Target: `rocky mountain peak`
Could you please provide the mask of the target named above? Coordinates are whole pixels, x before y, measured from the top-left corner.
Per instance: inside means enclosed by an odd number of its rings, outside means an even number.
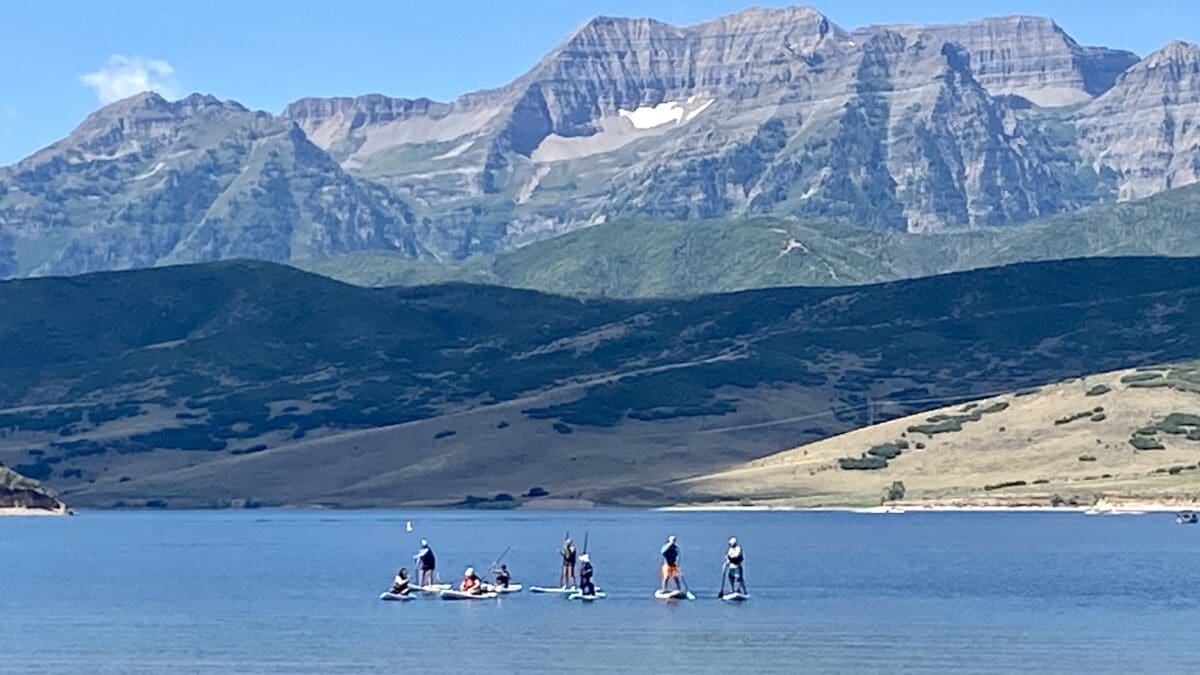
[[[1200,48],[1197,44],[1180,40],[1174,40],[1148,55],[1130,69],[1131,76],[1162,68],[1168,69],[1163,74],[1169,77],[1179,77],[1185,75],[1188,70],[1194,70],[1200,63]]]
[[[774,30],[783,27],[794,33],[811,35],[818,39],[831,35],[836,36],[845,35],[845,31],[834,23],[825,15],[813,7],[805,5],[799,5],[781,8],[770,8],[755,6],[696,25],[690,28],[703,33],[721,33],[734,34],[747,31],[759,32],[765,29]]]
[[[1200,118],[1200,47],[1188,42],[1174,41],[1149,55],[1124,73],[1110,90],[1090,103],[1077,114],[1080,142],[1087,156],[1118,176],[1118,198],[1124,200],[1140,198],[1168,189],[1200,181],[1200,158],[1195,149],[1200,147],[1200,128],[1191,121]]]
[[[25,159],[16,166],[20,169],[28,168],[68,153],[76,162],[120,158],[144,149],[148,145],[176,137],[186,124],[210,125],[215,117],[242,116],[256,119],[262,124],[270,124],[272,117],[266,112],[253,113],[236,101],[223,101],[213,96],[195,93],[176,101],[168,101],[155,92],[143,92],[109,104],[93,112],[65,138]]]
[[[880,30],[892,30],[907,34],[924,31],[943,41],[959,44],[969,52],[971,66],[975,79],[993,95],[1016,95],[1042,106],[1053,107],[1086,101],[1111,88],[1117,77],[1138,60],[1135,54],[1121,50],[1081,46],[1050,18],[1022,15],[983,19],[962,24],[873,26],[856,30],[853,35],[858,41]]]

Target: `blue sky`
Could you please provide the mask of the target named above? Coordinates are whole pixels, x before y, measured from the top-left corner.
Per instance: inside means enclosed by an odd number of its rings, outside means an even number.
[[[466,91],[503,84],[520,74],[576,27],[595,15],[649,16],[677,24],[694,23],[755,4],[767,6],[797,4],[767,0],[445,0],[418,2],[407,0],[203,0],[124,0],[120,2],[42,0],[38,2],[0,1],[0,163],[6,165],[65,135],[102,101],[145,83],[178,95],[198,90],[275,113],[300,96],[352,95],[371,92],[446,100]],[[1051,16],[1081,43],[1129,49],[1143,55],[1174,38],[1200,42],[1200,0],[828,0],[811,3],[844,28],[883,22],[935,23],[1017,13]]]

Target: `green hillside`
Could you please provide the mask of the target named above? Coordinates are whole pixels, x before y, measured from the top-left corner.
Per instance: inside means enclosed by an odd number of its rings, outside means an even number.
[[[598,225],[494,255],[447,262],[416,261],[400,254],[364,252],[296,263],[300,268],[356,284],[374,286],[438,283],[453,280],[504,285],[575,296],[674,297],[780,286],[839,286],[883,282],[1027,261],[1089,257],[1146,255],[1185,256],[1200,255],[1196,215],[1200,210],[1200,186],[1192,185],[1133,202],[1100,206],[1021,225],[937,234],[916,235],[863,230],[834,221],[801,221],[777,219],[674,221],[621,220]]]
[[[269,263],[232,262],[0,283],[0,353],[0,460],[52,485],[74,504],[222,505],[248,499],[268,503],[389,504],[463,499],[466,495],[516,494],[533,486],[613,502],[659,503],[657,484],[725,467],[865,424],[874,410],[870,401],[893,401],[886,414],[894,415],[1093,372],[1194,356],[1200,320],[1200,259],[1087,259],[1022,265],[873,286],[771,289],[672,301],[579,300],[491,286],[453,284],[413,288],[364,289]]]

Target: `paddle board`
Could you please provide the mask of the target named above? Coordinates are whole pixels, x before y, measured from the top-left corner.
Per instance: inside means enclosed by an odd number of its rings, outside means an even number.
[[[433,584],[425,586],[416,586],[415,589],[426,593],[437,593],[444,590],[452,590],[452,584],[445,583],[447,584]]]
[[[579,592],[572,593],[567,598],[571,600],[578,600],[588,602],[604,599],[607,595],[603,592],[598,591],[594,594],[586,595]]]
[[[730,592],[721,596],[721,600],[728,602],[744,602],[751,597],[747,594],[736,592]]]
[[[495,585],[486,585],[486,590],[500,594],[504,594],[521,592],[524,587],[520,584],[509,584],[507,587]]]
[[[544,587],[532,586],[529,590],[533,593],[565,594],[571,594],[579,591],[578,587]]]
[[[694,600],[695,596],[689,591],[677,590],[661,590],[655,591],[655,598],[663,600]]]
[[[474,594],[451,590],[442,590],[439,594],[443,600],[479,600],[494,599],[498,597],[498,594],[493,592],[487,592],[480,594]]]
[[[411,594],[396,594],[389,592],[385,592],[380,595],[380,600],[387,601],[406,601],[411,600],[415,597]]]

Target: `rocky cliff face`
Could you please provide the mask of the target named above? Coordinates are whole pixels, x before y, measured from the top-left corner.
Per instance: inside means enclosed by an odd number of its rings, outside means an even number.
[[[838,218],[877,229],[916,232],[1015,223],[1100,202],[1139,197],[1197,180],[1200,152],[1190,120],[1200,94],[1195,47],[1178,42],[1140,61],[1130,52],[1080,45],[1048,18],[1013,16],[949,26],[874,26],[848,31],[810,7],[748,10],[692,26],[674,26],[650,19],[597,18],[582,26],[514,82],[444,103],[373,95],[295,101],[279,118],[199,95],[172,104],[146,95],[99,110],[67,139],[0,173],[0,275],[41,274],[243,256],[285,260],[359,249],[397,249],[411,256],[470,256],[622,216],[683,219],[761,214]]]
[[[7,236],[0,243],[0,264],[11,274],[67,274],[100,269],[118,269],[239,257],[282,260],[364,248],[392,248],[420,254],[404,203],[382,188],[349,175],[290,122],[211,97],[196,95],[171,103],[154,94],[143,94],[106,107],[87,118],[71,135],[0,173],[0,230]]]
[[[1108,90],[1121,73],[1139,60],[1132,52],[1101,47],[1082,47],[1050,18],[1027,16],[1010,16],[999,18],[991,18],[959,25],[909,26],[874,26],[856,30],[854,36],[859,39],[885,31],[908,35],[926,33],[936,40],[959,45],[969,54],[970,69],[975,79],[991,94],[1020,96],[1037,105],[1048,107],[1067,105],[1086,101]]]
[[[1126,200],[1149,196],[1170,188],[1194,183],[1200,180],[1200,118],[1200,47],[1190,43],[1173,42],[1148,56],[1124,73],[1112,88],[1082,109],[1075,118],[1085,156],[1100,170],[1115,175],[1121,199]]]
[[[53,493],[36,481],[26,477],[0,464],[0,509],[11,508],[52,511],[62,513],[66,513],[66,507]]]
[[[471,204],[476,218],[503,228],[506,242],[536,237],[618,215],[682,218],[761,213],[834,216],[877,227],[915,231],[1016,222],[1113,198],[1122,190],[1110,168],[1087,161],[1073,127],[1045,111],[1090,101],[1111,89],[1119,74],[1138,61],[1130,52],[1079,45],[1049,18],[1017,16],[938,26],[873,26],[848,32],[811,7],[752,9],[695,26],[678,27],[647,19],[598,18],[585,25],[512,84],[422,112],[416,102],[394,101],[407,113],[374,125],[367,121],[380,103],[374,96],[353,102],[335,125],[297,104],[285,113],[334,154],[353,148],[342,164],[389,185],[436,217]]]

